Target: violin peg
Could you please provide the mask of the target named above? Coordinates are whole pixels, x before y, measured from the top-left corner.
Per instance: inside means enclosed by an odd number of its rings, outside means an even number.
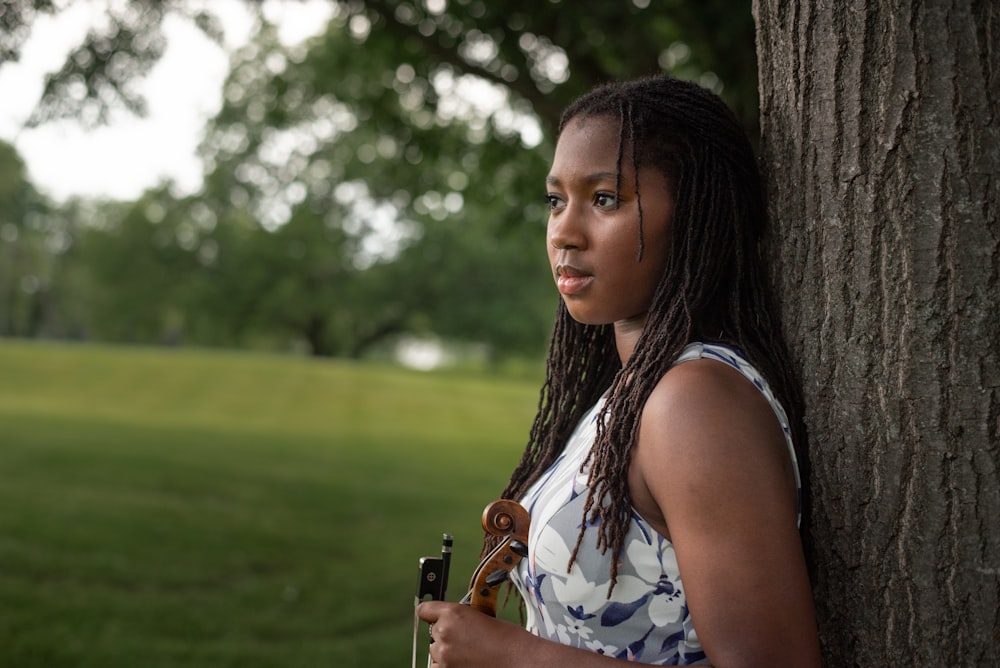
[[[528,556],[528,548],[526,544],[520,541],[512,540],[509,544],[510,550],[514,552],[518,555],[523,558]]]
[[[509,571],[500,569],[493,572],[488,575],[485,580],[486,584],[491,588],[500,585],[508,579]]]

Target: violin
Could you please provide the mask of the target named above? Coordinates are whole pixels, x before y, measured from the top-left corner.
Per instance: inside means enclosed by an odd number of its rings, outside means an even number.
[[[530,518],[527,511],[515,500],[501,499],[490,504],[485,508],[482,517],[482,527],[488,533],[502,538],[501,542],[484,557],[473,573],[467,593],[459,602],[470,606],[486,615],[496,617],[500,586],[507,581],[510,573],[528,553],[528,533]],[[444,533],[441,557],[424,557],[419,560],[419,576],[415,606],[423,600],[445,600],[453,540],[452,534]],[[413,668],[416,668],[417,632],[420,622],[414,614]]]
[[[503,537],[502,541],[485,556],[473,573],[468,591],[460,602],[468,605],[490,616],[496,617],[499,588],[508,578],[510,573],[527,554],[528,531],[530,518],[526,510],[515,501],[503,499],[492,503],[485,508],[482,519],[482,527],[490,534]]]

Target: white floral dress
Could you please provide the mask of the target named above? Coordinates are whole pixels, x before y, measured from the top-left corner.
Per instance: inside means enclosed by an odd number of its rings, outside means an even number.
[[[619,568],[618,581],[608,600],[610,552],[603,554],[596,547],[596,533],[589,526],[571,570],[566,569],[579,532],[588,474],[579,470],[596,437],[596,422],[604,401],[603,397],[580,421],[561,456],[521,500],[531,517],[528,558],[523,560],[512,578],[526,604],[526,628],[536,635],[565,644],[640,663],[659,665],[693,665],[707,662],[688,611],[672,543],[660,535],[633,510]],[[799,477],[786,414],[761,376],[737,351],[722,345],[695,343],[685,349],[677,363],[700,358],[716,359],[731,365],[751,381],[769,401],[784,431],[799,488]]]

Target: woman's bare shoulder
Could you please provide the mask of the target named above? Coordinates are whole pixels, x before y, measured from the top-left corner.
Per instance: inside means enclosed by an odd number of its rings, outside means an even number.
[[[634,475],[643,482],[638,487],[659,514],[674,547],[692,618],[706,652],[717,665],[757,656],[762,664],[778,658],[796,665],[818,665],[818,650],[809,584],[798,533],[795,481],[787,443],[777,416],[760,390],[736,369],[720,361],[701,359],[678,364],[660,380],[644,408],[638,441],[633,455]]]
[[[641,478],[654,496],[663,500],[682,489],[699,494],[710,494],[718,503],[720,486],[730,485],[735,489],[746,489],[746,476],[754,476],[759,483],[776,486],[788,501],[788,509],[795,510],[794,476],[783,431],[773,408],[758,388],[738,370],[723,362],[701,358],[675,365],[659,382],[645,404],[633,461],[638,465]]]

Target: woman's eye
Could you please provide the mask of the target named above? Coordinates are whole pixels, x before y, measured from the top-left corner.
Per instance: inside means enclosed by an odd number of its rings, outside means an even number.
[[[598,207],[604,209],[615,209],[618,205],[618,198],[614,193],[608,192],[597,192],[594,197],[594,204]]]
[[[557,195],[549,193],[545,195],[545,200],[550,209],[554,210],[559,209],[563,207],[563,202],[561,198]]]

